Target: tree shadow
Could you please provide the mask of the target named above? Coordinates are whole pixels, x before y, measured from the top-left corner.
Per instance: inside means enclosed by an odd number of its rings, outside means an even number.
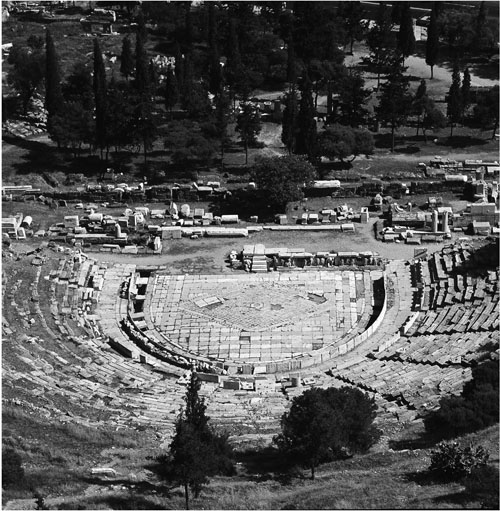
[[[424,471],[408,472],[403,475],[405,479],[410,482],[413,482],[421,486],[430,486],[434,485],[439,484],[431,472],[427,470],[422,470]]]
[[[252,450],[236,453],[236,461],[243,465],[245,473],[245,478],[257,483],[274,480],[282,485],[288,485],[292,484],[293,480],[299,478],[304,478],[302,471],[291,465],[288,459],[281,454],[276,448],[271,447],[267,447],[259,450]]]
[[[439,139],[436,145],[441,146],[456,148],[462,148],[470,146],[477,146],[484,145],[488,144],[488,140],[480,138],[468,136],[462,136],[453,136]]]
[[[391,133],[381,133],[374,135],[375,147],[381,149],[391,149],[392,145],[392,138]],[[409,152],[408,148],[412,148],[415,146],[408,146],[404,145],[412,138],[404,136],[398,136],[396,132],[394,143],[395,147],[394,152]],[[416,150],[411,150],[414,152],[418,152],[420,148],[416,147]]]
[[[55,147],[42,142],[5,135],[2,140],[27,152],[10,165],[20,174],[28,174],[32,173],[34,168],[41,172],[46,172],[63,171],[69,173],[81,173],[87,176],[91,176],[100,175],[110,163],[100,159],[98,155],[84,155],[74,158],[71,150]]]
[[[408,146],[397,148],[395,148],[394,151],[395,153],[404,154],[415,154],[419,152],[420,152],[420,148],[418,146],[414,145],[406,145]]]
[[[483,79],[497,80],[499,79],[498,62],[493,62],[489,61],[474,62],[471,66],[471,74]]]
[[[444,495],[437,496],[433,498],[433,501],[437,503],[448,503],[452,504],[456,507],[466,508],[469,503],[476,501],[476,499],[465,491],[457,492]]]

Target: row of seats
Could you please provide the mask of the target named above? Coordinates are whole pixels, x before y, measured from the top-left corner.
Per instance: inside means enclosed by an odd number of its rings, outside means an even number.
[[[498,351],[499,335],[498,331],[474,332],[447,334],[436,334],[407,337],[402,337],[388,348],[379,352],[373,352],[372,356],[380,360],[395,360],[444,366],[452,364],[469,364],[480,358],[488,351]]]

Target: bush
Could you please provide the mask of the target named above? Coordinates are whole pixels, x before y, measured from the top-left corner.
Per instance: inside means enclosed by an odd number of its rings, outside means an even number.
[[[431,464],[429,470],[439,479],[450,481],[458,481],[469,475],[478,467],[485,466],[489,458],[489,452],[481,446],[474,447],[470,445],[464,448],[457,442],[442,442],[437,445],[438,450],[431,452]]]
[[[24,471],[22,464],[21,456],[13,448],[4,447],[2,450],[2,488],[4,489],[19,486],[24,480]]]
[[[497,467],[489,465],[482,465],[472,470],[470,475],[465,478],[464,482],[467,492],[481,501],[481,505],[483,509],[499,509],[499,471]]]

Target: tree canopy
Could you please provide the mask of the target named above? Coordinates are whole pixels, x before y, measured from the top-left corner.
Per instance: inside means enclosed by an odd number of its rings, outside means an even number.
[[[356,452],[364,452],[378,440],[380,434],[373,425],[377,407],[373,398],[350,386],[339,388],[313,388],[294,398],[289,412],[284,414],[281,421],[282,431],[274,440],[278,447],[288,458],[292,464],[299,464],[311,470],[311,476],[314,480],[315,468],[321,463],[329,460],[347,457]]]
[[[278,208],[284,208],[288,202],[303,199],[303,187],[313,181],[316,177],[316,172],[312,164],[308,162],[304,156],[290,155],[291,156],[262,158],[252,167],[252,178],[256,183],[259,191],[264,194],[265,198],[269,204],[273,204]]]
[[[35,49],[14,45],[12,48],[7,61],[12,64],[12,68],[8,72],[7,79],[9,83],[18,93],[21,101],[23,113],[26,114],[31,100],[36,91],[42,86],[45,75],[45,55],[41,49]]]
[[[49,120],[49,130],[50,132],[51,117],[55,115],[61,109],[62,105],[61,76],[59,63],[59,59],[57,54],[52,36],[48,28],[46,31],[46,63],[45,86],[45,104]]]
[[[491,140],[494,138],[499,125],[499,85],[493,87],[485,93],[479,95],[477,103],[473,111],[474,118],[481,128],[485,130],[490,129],[492,130]]]

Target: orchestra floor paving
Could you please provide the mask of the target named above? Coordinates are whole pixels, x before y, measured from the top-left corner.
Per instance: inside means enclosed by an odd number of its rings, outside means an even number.
[[[312,351],[337,342],[369,320],[373,310],[372,295],[372,280],[383,275],[380,271],[340,271],[220,275],[169,275],[158,271],[148,286],[145,305],[146,321],[151,328],[155,328],[168,340],[189,351],[214,358],[250,362],[282,360]]]

